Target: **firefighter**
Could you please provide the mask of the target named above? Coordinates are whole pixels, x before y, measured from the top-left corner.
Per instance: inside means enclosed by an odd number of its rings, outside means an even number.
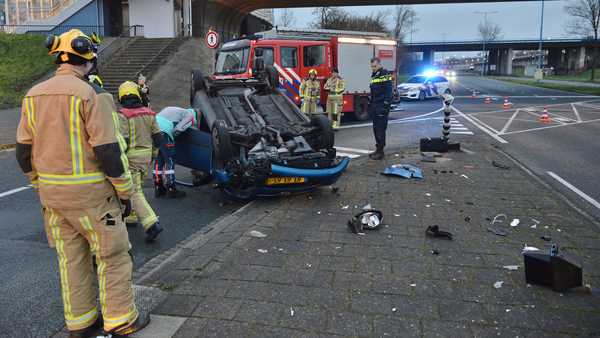
[[[125,151],[126,144],[118,131],[118,120],[112,95],[100,87],[85,80],[84,76],[92,68],[94,56],[91,39],[75,28],[59,36],[49,35],[45,45],[55,57],[59,67],[54,77],[33,87],[25,96],[22,106],[22,113],[17,132],[16,157],[21,168],[29,177],[41,201],[46,233],[50,246],[57,249],[62,289],[62,298],[66,323],[71,337],[87,337],[92,331],[101,326],[109,333],[125,335],[143,328],[150,322],[150,315],[136,310],[132,281],[132,260],[127,251],[131,248],[124,220],[131,210],[130,198],[134,191]],[[95,248],[101,312],[99,316],[93,282],[93,270],[90,246]]]
[[[373,57],[371,60],[372,75],[370,89],[371,87],[371,111],[373,122],[373,128],[376,144],[376,151],[369,154],[370,158],[374,160],[380,160],[384,158],[384,148],[386,144],[386,131],[388,122],[388,118],[392,96],[392,78],[390,74],[386,69],[382,68],[380,57]]]
[[[150,108],[149,100],[149,96],[150,92],[149,88],[146,84],[146,78],[144,75],[140,74],[138,80],[139,90],[142,100],[143,106],[145,107]]]
[[[302,111],[311,118],[316,112],[317,102],[320,97],[320,82],[316,79],[317,75],[317,71],[314,69],[309,70],[309,76],[303,80],[299,88],[299,91],[302,103]]]
[[[156,215],[145,198],[142,189],[142,184],[146,178],[150,164],[157,156],[161,141],[161,132],[156,120],[155,113],[142,105],[142,101],[136,84],[128,80],[120,86],[118,91],[119,101],[123,108],[118,112],[120,132],[127,144],[127,156],[133,181],[134,193],[131,197],[132,211],[125,219],[127,227],[136,227],[139,219],[146,233],[145,242],[152,242],[163,229],[160,224]]]
[[[192,109],[187,109],[176,107],[167,107],[157,114],[156,118],[162,134],[162,140],[158,154],[153,167],[153,174],[155,186],[155,197],[166,195],[166,198],[179,198],[185,196],[185,192],[177,189],[175,181],[174,172],[176,162],[175,157],[175,138],[195,123],[196,123],[196,112]],[[166,188],[164,187],[162,178],[163,174],[166,178]]]
[[[339,73],[338,68],[332,68],[332,77],[328,79],[325,85],[324,89],[329,92],[327,100],[327,106],[326,108],[328,116],[334,130],[339,130],[342,110],[343,106],[343,93],[346,87],[345,82],[342,77],[339,77]]]
[[[96,84],[103,88],[103,84],[101,80],[98,75],[99,71],[97,67],[97,58],[99,45],[101,41],[95,31],[94,33],[93,31],[91,39],[93,43],[94,59],[96,61],[94,61],[92,69],[88,72],[87,77],[87,79],[91,82]]]

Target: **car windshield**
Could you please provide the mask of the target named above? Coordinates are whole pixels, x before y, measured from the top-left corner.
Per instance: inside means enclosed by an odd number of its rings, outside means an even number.
[[[404,83],[424,83],[427,78],[426,76],[414,76],[410,78]]]
[[[242,48],[244,49],[221,51],[221,52],[218,58],[216,67],[215,71],[215,75],[241,74],[246,72],[248,61],[249,52],[249,48]]]

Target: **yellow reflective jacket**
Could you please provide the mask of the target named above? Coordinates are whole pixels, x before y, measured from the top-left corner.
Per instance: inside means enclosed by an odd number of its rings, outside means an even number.
[[[327,89],[330,89],[328,96],[330,98],[342,97],[346,87],[345,81],[340,77],[338,75],[337,79],[332,77],[328,79],[324,87]]]
[[[21,119],[18,127],[16,156],[22,170],[29,176],[41,199],[41,203],[45,206],[58,209],[84,209],[94,207],[116,193],[123,199],[128,199],[133,192],[131,176],[128,170],[128,162],[125,153],[126,145],[123,138],[119,133],[118,119],[112,95],[100,87],[85,80],[82,73],[72,68],[61,66],[54,77],[33,87],[27,94],[23,102]]]
[[[138,107],[134,108],[123,108],[118,112],[120,132],[128,144],[127,151],[127,155],[130,167],[143,170],[147,169],[152,159],[156,158],[161,141],[161,131],[156,120],[156,114],[148,108],[144,107]]]
[[[315,100],[320,98],[320,84],[318,80],[310,80],[310,78],[305,78],[301,83],[299,90],[300,97],[309,100]]]

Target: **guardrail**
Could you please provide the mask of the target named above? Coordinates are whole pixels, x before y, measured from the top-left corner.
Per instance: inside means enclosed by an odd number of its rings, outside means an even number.
[[[137,83],[136,79],[158,56],[170,45],[171,45],[176,38],[187,36],[191,36],[191,29],[192,25],[188,24],[173,37],[155,56],[141,69],[133,76],[132,75],[131,81]],[[163,59],[158,67],[150,73],[145,76],[149,79],[154,73],[167,59]]]
[[[474,40],[452,41],[443,41],[431,40],[433,41],[407,42],[403,42],[403,46],[415,46],[436,44],[439,45],[472,44],[479,44],[483,43],[483,40]],[[488,44],[521,43],[539,43],[540,39],[508,39],[506,40],[486,40],[485,43]],[[593,41],[593,39],[579,38],[543,38],[541,43],[555,42],[586,42]]]

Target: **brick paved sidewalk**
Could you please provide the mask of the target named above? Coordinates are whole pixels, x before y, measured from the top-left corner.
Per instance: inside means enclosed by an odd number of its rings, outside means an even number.
[[[334,186],[340,188],[337,194],[329,187],[286,199],[258,200],[192,239],[175,255],[153,270],[137,271],[137,284],[158,287],[167,292],[166,299],[152,311],[153,323],[132,337],[168,337],[492,337],[560,337],[600,335],[600,292],[585,293],[582,287],[563,292],[525,283],[522,252],[525,244],[547,250],[552,243],[582,256],[584,263],[584,282],[600,288],[600,231],[596,225],[573,209],[552,190],[523,170],[519,165],[491,146],[478,142],[463,144],[463,151],[446,153],[434,163],[419,162],[422,157],[416,149],[400,149],[398,155],[390,154],[381,162],[368,161],[350,168]],[[359,236],[348,231],[346,221],[368,204],[384,213],[383,228]],[[413,164],[425,170],[424,179],[408,179],[378,174],[391,164]],[[509,218],[499,226],[509,234],[503,238],[486,230],[494,217],[502,212]],[[435,224],[455,235],[453,240],[425,237],[425,228]],[[491,165],[492,161],[511,166],[511,170],[501,170]],[[250,236],[251,229],[267,234],[263,239]],[[504,269],[505,265],[521,265],[518,271]],[[515,218],[521,223],[514,228],[508,224]],[[552,237],[552,242],[541,241],[541,235]],[[492,285],[503,281],[501,289]]]

